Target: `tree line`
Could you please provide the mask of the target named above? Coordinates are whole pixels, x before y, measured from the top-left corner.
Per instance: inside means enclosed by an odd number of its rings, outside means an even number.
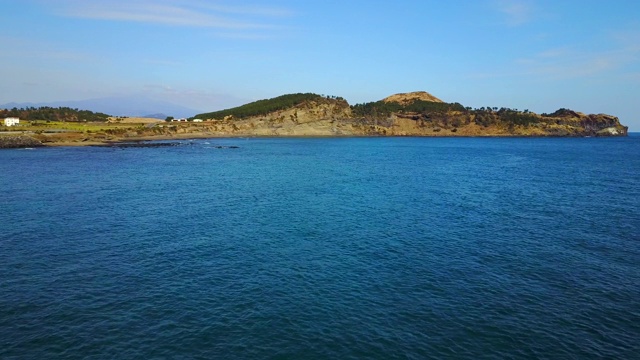
[[[324,97],[320,95],[312,93],[296,93],[294,94],[288,94],[269,99],[260,100],[237,107],[223,110],[195,115],[194,118],[213,119],[222,119],[229,116],[239,119],[255,116],[267,115],[272,112],[287,109],[303,103],[307,101],[324,99],[329,97]]]
[[[45,106],[41,107],[32,107],[5,109],[0,109],[0,118],[13,117],[17,117],[21,119],[33,121],[37,120],[48,121],[62,121],[79,122],[83,121],[94,122],[106,122],[110,116],[106,114],[98,112],[94,112],[87,110],[82,110],[66,107],[52,107]]]
[[[452,111],[465,111],[465,107],[458,103],[443,103],[419,100],[417,100],[405,105],[395,102],[390,102],[380,101],[358,104],[351,106],[352,112],[355,116],[363,117],[370,116],[387,116],[393,113],[404,112],[408,112],[424,114],[443,114]]]

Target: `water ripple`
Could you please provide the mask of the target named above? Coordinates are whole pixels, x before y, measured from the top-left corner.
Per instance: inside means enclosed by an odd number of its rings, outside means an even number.
[[[637,142],[618,139],[454,139],[251,139],[232,151],[211,151],[204,140],[180,147],[144,149],[63,148],[0,153],[0,180],[8,186],[0,204],[13,220],[0,226],[0,358],[370,358],[393,359],[454,358],[634,358],[639,354],[640,322],[640,260],[638,211],[640,154]],[[236,146],[237,139],[219,139],[216,146]]]

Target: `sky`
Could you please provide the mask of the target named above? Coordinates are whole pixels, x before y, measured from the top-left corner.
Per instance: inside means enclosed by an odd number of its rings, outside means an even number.
[[[345,97],[351,104],[376,101],[397,92],[427,91],[443,100],[473,107],[506,107],[543,113],[565,108],[588,113],[605,113],[617,116],[632,131],[640,131],[640,0],[437,0],[382,1],[378,0],[252,0],[0,0],[4,28],[0,34],[0,102],[47,102],[121,96],[159,99],[202,111],[213,111],[288,93],[307,92]]]

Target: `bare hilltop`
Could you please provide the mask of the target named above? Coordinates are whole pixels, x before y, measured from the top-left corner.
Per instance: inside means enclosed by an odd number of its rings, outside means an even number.
[[[443,101],[425,91],[416,91],[418,92],[401,93],[392,95],[387,97],[382,100],[383,102],[388,103],[394,102],[403,105],[408,105],[416,101],[427,101],[432,102],[443,103]]]

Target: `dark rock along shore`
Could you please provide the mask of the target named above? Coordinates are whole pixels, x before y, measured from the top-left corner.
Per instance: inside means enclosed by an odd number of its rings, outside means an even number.
[[[0,137],[0,148],[16,148],[39,147],[44,146],[40,141],[32,137],[24,135],[5,135]]]

